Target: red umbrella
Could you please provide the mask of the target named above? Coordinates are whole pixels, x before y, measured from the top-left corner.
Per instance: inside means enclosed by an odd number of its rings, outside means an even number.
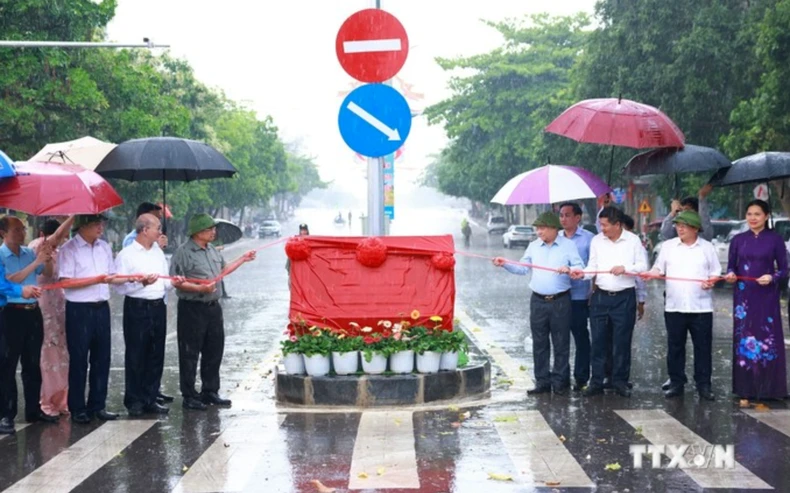
[[[546,131],[564,136],[583,143],[592,143],[635,148],[684,147],[685,138],[682,132],[669,117],[659,110],[651,106],[625,99],[610,98],[608,99],[592,99],[579,102],[570,107],[546,127]]]
[[[122,204],[123,200],[106,180],[94,172],[77,165],[69,165],[39,162],[16,162],[17,177],[0,180],[0,206],[34,215],[96,214]]]
[[[672,147],[683,148],[685,141],[685,137],[679,128],[661,111],[651,106],[621,98],[583,100],[571,106],[546,127],[545,131],[564,136],[583,143],[592,143],[640,149],[647,148]],[[614,147],[612,147],[608,183],[611,184],[612,167],[614,155]]]

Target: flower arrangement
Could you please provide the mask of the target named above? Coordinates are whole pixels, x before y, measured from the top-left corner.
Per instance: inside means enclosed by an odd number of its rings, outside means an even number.
[[[310,332],[298,338],[296,347],[298,352],[308,357],[316,355],[329,355],[332,351],[334,338],[330,335],[328,330],[316,327],[312,327]]]

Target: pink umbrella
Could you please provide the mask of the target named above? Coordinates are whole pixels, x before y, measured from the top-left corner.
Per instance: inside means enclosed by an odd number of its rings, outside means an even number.
[[[80,166],[42,162],[16,162],[17,177],[0,180],[0,206],[34,215],[96,214],[122,204],[123,200],[106,180],[94,172]]]
[[[561,165],[547,165],[518,175],[507,182],[490,201],[505,205],[536,204],[550,204],[573,200],[595,198],[611,191],[610,187],[602,180],[590,171],[581,168]]]

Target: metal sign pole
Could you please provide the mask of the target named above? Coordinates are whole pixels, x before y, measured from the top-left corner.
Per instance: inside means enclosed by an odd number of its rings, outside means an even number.
[[[384,203],[383,176],[384,158],[368,158],[367,162],[368,168],[368,213],[369,235],[374,236],[382,236],[385,234],[384,227]],[[375,8],[381,9],[381,0],[374,0]]]

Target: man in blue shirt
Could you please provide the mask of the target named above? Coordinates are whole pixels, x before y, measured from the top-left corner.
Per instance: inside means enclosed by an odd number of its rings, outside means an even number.
[[[42,292],[36,285],[36,275],[52,271],[51,248],[42,247],[38,255],[22,245],[25,239],[26,228],[18,218],[11,216],[0,217],[0,232],[4,242],[0,249],[0,321],[0,415],[0,433],[9,434],[14,433],[14,422],[17,412],[16,370],[21,358],[25,405],[25,417],[28,422],[44,421],[52,423],[57,421],[58,417],[45,415],[40,408],[41,373],[40,366],[40,357],[43,340],[43,317],[35,299]]]
[[[532,271],[532,275],[529,285],[532,292],[530,303],[530,326],[533,342],[533,356],[536,387],[527,391],[529,396],[553,391],[556,395],[565,395],[570,384],[569,354],[571,311],[571,281],[568,275],[571,269],[579,269],[584,267],[574,242],[558,235],[561,225],[559,220],[555,214],[547,212],[540,215],[533,223],[537,230],[538,239],[530,244],[520,262],[524,264],[534,265],[534,268],[508,263],[501,257],[494,258],[494,265],[503,267],[509,272],[520,275],[525,275]],[[549,370],[552,345],[554,358],[553,370]]]
[[[571,331],[576,349],[575,354],[573,375],[575,380],[573,390],[580,391],[586,386],[590,376],[590,336],[588,327],[589,311],[589,299],[591,291],[591,282],[583,280],[572,280],[571,285]],[[582,208],[576,203],[568,202],[560,205],[559,214],[559,219],[563,229],[560,235],[573,241],[584,264],[589,261],[590,245],[594,234],[580,227],[582,216]]]
[[[148,202],[144,202],[139,205],[136,212],[136,219],[145,214],[152,214],[161,220],[164,212],[161,206]],[[131,245],[135,240],[137,236],[136,228],[134,229],[128,234],[127,234],[122,243],[122,247],[125,248]],[[167,247],[167,237],[164,231],[157,242],[158,246],[163,249]]]

